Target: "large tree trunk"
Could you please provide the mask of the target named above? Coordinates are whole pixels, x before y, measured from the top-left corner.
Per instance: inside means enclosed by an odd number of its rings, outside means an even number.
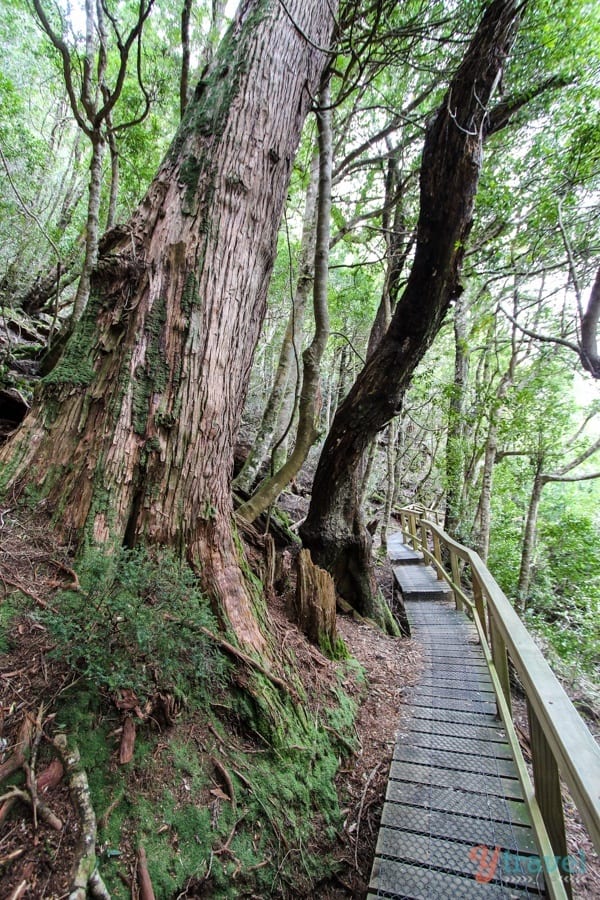
[[[426,134],[421,170],[421,202],[415,257],[408,282],[388,330],[339,409],[323,450],[314,483],[310,511],[300,532],[316,563],[330,571],[341,594],[363,614],[373,615],[375,595],[371,558],[371,542],[363,524],[358,500],[360,465],[367,444],[400,410],[403,395],[417,365],[437,333],[451,301],[460,294],[459,275],[471,223],[488,117],[487,106],[502,75],[503,66],[513,42],[519,16],[517,3],[495,0],[488,8],[442,104]]]
[[[230,483],[234,445],[254,350],[264,314],[267,288],[276,248],[276,237],[293,161],[310,98],[316,93],[327,55],[315,48],[329,45],[336,4],[290,0],[287,14],[277,0],[245,0],[189,105],[170,150],[142,203],[125,229],[116,229],[103,238],[90,301],[59,364],[45,380],[43,392],[18,434],[3,451],[4,480],[23,481],[38,487],[62,528],[97,543],[160,542],[185,552],[241,640],[259,650],[265,645],[240,568],[233,532]]]
[[[269,507],[300,470],[318,436],[318,420],[320,409],[320,389],[321,361],[326,348],[330,330],[327,292],[331,206],[332,150],[331,103],[328,74],[321,87],[319,98],[320,107],[317,113],[319,144],[319,178],[316,227],[313,302],[315,329],[313,339],[303,355],[302,384],[300,393],[298,413],[298,426],[293,451],[279,470],[262,482],[249,500],[238,509],[238,514],[251,523]]]
[[[280,414],[283,407],[287,408],[285,401],[292,374],[300,360],[300,348],[306,304],[313,284],[316,225],[316,203],[319,180],[319,155],[317,151],[313,156],[306,195],[298,275],[290,314],[281,348],[274,381],[254,443],[242,468],[235,480],[234,486],[246,492],[250,491],[277,435],[283,435],[283,431],[288,427],[291,409],[284,421],[283,428],[279,432]],[[293,377],[294,387],[290,394],[295,395],[295,378],[299,372]]]

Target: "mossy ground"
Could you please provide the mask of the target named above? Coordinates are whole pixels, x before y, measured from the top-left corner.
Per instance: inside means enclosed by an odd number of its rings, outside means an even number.
[[[339,866],[333,852],[344,826],[335,781],[341,765],[357,745],[355,727],[360,668],[349,661],[334,663],[310,647],[283,616],[272,623],[281,652],[282,674],[295,685],[290,695],[276,687],[261,673],[229,659],[215,660],[215,648],[204,646],[195,655],[186,646],[193,643],[194,616],[206,624],[208,612],[199,594],[191,605],[188,626],[170,634],[166,625],[183,611],[179,607],[194,588],[172,558],[161,558],[158,569],[145,555],[129,552],[105,561],[88,552],[79,565],[80,591],[56,591],[56,568],[51,563],[46,574],[54,589],[44,595],[43,574],[38,571],[36,587],[2,605],[0,644],[7,656],[30,653],[22,635],[35,635],[43,665],[31,685],[33,711],[42,701],[45,736],[63,732],[78,746],[89,781],[92,802],[99,822],[98,849],[101,872],[114,898],[129,898],[139,845],[145,848],[156,897],[171,898],[187,890],[187,896],[234,897],[309,897]],[[132,761],[118,765],[124,714],[133,714],[138,732]],[[170,723],[158,723],[152,712],[153,696],[163,691],[176,699]],[[134,689],[140,706],[133,713],[117,709],[119,692]],[[306,654],[303,672],[290,645]],[[8,719],[16,728],[19,706],[15,704]],[[176,656],[178,670],[177,679],[168,661]],[[167,589],[172,599],[167,616]]]

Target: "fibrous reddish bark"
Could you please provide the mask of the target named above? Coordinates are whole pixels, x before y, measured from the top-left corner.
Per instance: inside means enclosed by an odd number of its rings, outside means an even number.
[[[5,480],[24,480],[40,489],[63,528],[97,543],[158,542],[184,551],[241,640],[260,651],[265,646],[241,571],[233,532],[230,486],[233,451],[255,346],[263,318],[278,229],[293,160],[310,100],[317,90],[327,54],[316,48],[329,45],[336,4],[294,0],[286,5],[291,17],[276,0],[244,0],[203,80],[198,85],[171,148],[147,194],[126,227],[108,233],[100,247],[100,259],[92,281],[92,297],[59,365],[46,379],[42,394],[18,434],[4,450]]]
[[[487,132],[489,102],[499,81],[518,26],[520,3],[495,0],[488,7],[446,95],[427,132],[422,159],[420,209],[415,257],[405,291],[398,303],[390,327],[358,377],[347,398],[338,411],[323,450],[315,478],[310,511],[300,532],[316,563],[330,570],[342,595],[364,615],[374,615],[375,586],[372,571],[370,539],[362,521],[359,500],[360,465],[366,445],[400,410],[403,396],[416,366],[433,340],[453,299],[460,295],[459,274],[472,221],[474,201],[480,173],[483,142]]]
[[[332,144],[331,105],[328,75],[319,94],[320,107],[317,113],[319,140],[319,179],[316,226],[313,301],[315,328],[313,339],[303,355],[302,383],[299,400],[297,432],[293,451],[279,470],[262,482],[249,500],[238,509],[238,514],[251,523],[272,504],[301,468],[318,436],[318,418],[320,410],[320,372],[321,360],[326,348],[330,330],[327,292],[331,203]]]
[[[309,183],[307,187],[298,274],[291,310],[282,345],[274,381],[254,443],[243,466],[234,483],[234,488],[246,492],[250,491],[275,439],[281,441],[280,435],[288,428],[291,411],[284,418],[283,429],[279,430],[280,417],[284,409],[289,389],[295,395],[291,382],[295,383],[296,377],[300,377],[300,372],[294,372],[295,367],[300,368],[299,363],[300,350],[306,304],[313,284],[316,225],[316,206],[319,178],[319,154],[315,153],[311,163]]]

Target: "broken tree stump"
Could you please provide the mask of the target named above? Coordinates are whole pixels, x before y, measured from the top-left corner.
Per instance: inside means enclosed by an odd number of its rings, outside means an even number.
[[[334,583],[328,572],[313,564],[309,550],[302,549],[297,557],[297,579],[295,596],[292,605],[292,617],[306,635],[310,641],[318,645],[329,654],[333,653],[337,645],[336,594]]]

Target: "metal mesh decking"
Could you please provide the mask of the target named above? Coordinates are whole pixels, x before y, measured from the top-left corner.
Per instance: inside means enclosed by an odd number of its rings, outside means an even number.
[[[420,683],[407,694],[408,709],[396,743],[371,879],[369,898],[404,898],[408,900],[447,900],[537,897],[545,894],[534,838],[509,744],[495,712],[493,687],[474,627],[465,616],[449,605],[431,568],[412,563],[394,566],[394,574],[403,594],[412,636],[423,644],[425,667]]]

